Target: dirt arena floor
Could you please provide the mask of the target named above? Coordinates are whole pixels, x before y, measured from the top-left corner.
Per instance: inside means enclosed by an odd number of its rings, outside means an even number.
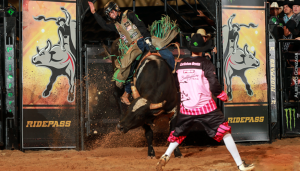
[[[65,171],[78,170],[91,171],[95,170],[104,171],[150,171],[154,170],[160,156],[164,153],[167,148],[168,143],[162,144],[158,146],[154,143],[154,148],[156,152],[156,159],[151,159],[147,158],[147,147],[143,135],[143,131],[133,131],[123,135],[112,133],[98,139],[88,146],[86,151],[64,150],[44,150],[36,151],[28,150],[24,152],[16,150],[4,150],[0,151],[0,171]],[[271,144],[250,145],[247,143],[237,145],[243,160],[249,163],[256,163],[256,171],[295,171],[300,170],[300,137],[298,138],[289,138],[277,140]],[[164,169],[166,171],[175,171],[179,170],[186,171],[233,171],[237,170],[234,161],[224,145],[210,146],[207,145],[203,146],[181,146],[180,148],[184,158],[175,158],[172,155],[171,159]]]

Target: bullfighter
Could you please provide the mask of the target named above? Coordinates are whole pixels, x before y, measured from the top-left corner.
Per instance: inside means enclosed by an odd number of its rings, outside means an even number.
[[[228,150],[231,154],[239,170],[244,171],[254,169],[254,164],[246,165],[244,161],[242,161],[235,143],[231,135],[231,126],[229,126],[221,110],[217,106],[212,96],[213,95],[223,101],[227,101],[227,96],[218,81],[215,74],[215,67],[209,60],[204,57],[204,53],[211,48],[212,42],[211,40],[206,41],[206,39],[201,36],[201,34],[196,33],[192,35],[190,43],[188,47],[192,53],[192,57],[185,58],[177,65],[176,70],[178,76],[178,80],[180,84],[181,97],[180,112],[179,112],[176,125],[175,130],[170,133],[168,140],[170,143],[168,149],[161,157],[156,167],[157,171],[161,171],[170,159],[171,154],[178,145],[185,139],[193,125],[199,124],[203,125],[208,135],[219,142],[223,140]]]

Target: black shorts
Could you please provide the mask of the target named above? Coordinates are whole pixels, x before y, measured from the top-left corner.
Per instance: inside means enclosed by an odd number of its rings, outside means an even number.
[[[205,130],[210,137],[214,138],[216,135],[218,131],[218,129],[223,123],[227,122],[221,110],[217,108],[217,109],[209,113],[201,115],[186,115],[179,112],[176,125],[175,130],[173,134],[176,137],[183,136],[187,136],[187,135],[194,124],[202,124],[205,129]]]

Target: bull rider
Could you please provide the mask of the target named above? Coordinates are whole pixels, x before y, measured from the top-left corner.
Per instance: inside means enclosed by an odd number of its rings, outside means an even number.
[[[155,46],[153,45],[150,33],[148,32],[146,27],[144,23],[139,19],[138,15],[131,11],[121,11],[118,5],[114,2],[109,1],[104,7],[104,12],[108,20],[112,22],[108,23],[99,15],[95,12],[95,8],[92,2],[88,2],[90,7],[91,11],[99,25],[104,29],[108,31],[112,31],[117,32],[126,44],[133,46],[127,52],[119,61],[121,62],[115,61],[117,68],[119,68],[119,72],[118,72],[115,80],[118,87],[121,88],[125,85],[125,92],[121,97],[121,101],[126,104],[130,106],[129,95],[132,93],[131,88],[130,81],[126,81],[130,73],[130,69],[134,60],[145,50],[150,51],[152,53],[157,51]],[[160,48],[159,53],[166,61],[170,67],[171,71],[173,71],[175,63],[174,56],[169,50],[165,48]]]

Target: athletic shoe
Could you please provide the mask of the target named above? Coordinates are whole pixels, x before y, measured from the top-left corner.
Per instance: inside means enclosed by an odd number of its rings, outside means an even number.
[[[239,166],[238,167],[239,170],[242,171],[250,171],[254,169],[255,167],[255,165],[253,164],[248,165],[244,162],[246,161],[243,161],[243,164]]]
[[[162,155],[158,163],[157,162],[156,170],[159,171],[163,171],[162,167],[164,167],[170,159],[171,158],[167,155],[166,154]]]

